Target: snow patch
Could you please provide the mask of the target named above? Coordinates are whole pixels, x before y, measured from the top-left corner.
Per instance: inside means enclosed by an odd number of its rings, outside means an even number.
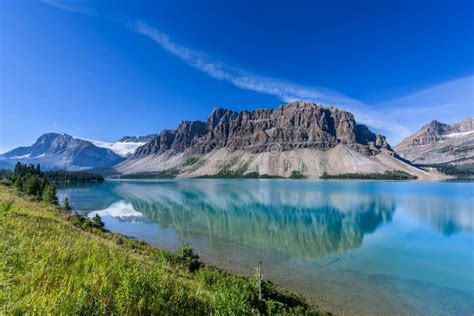
[[[21,159],[30,158],[31,155],[29,154],[21,156],[14,156],[9,159]]]
[[[112,150],[114,152],[119,155],[123,157],[126,157],[134,153],[137,148],[146,144],[145,142],[117,142],[113,143],[102,141],[79,138],[81,139],[90,142],[95,145],[95,146]]]
[[[465,132],[462,132],[446,134],[445,137],[448,138],[458,138],[470,135],[470,134],[474,134],[474,131],[469,131]]]

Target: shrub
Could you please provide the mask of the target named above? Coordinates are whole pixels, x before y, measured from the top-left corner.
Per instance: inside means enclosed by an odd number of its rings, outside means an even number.
[[[95,227],[98,228],[102,229],[105,225],[101,218],[99,214],[96,214],[91,220]]]
[[[199,257],[188,244],[184,243],[183,243],[179,249],[177,253],[178,261],[187,266],[190,272],[193,272],[197,270],[204,265],[199,261]]]

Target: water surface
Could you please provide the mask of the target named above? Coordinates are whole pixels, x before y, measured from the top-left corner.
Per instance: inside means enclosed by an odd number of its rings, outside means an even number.
[[[474,310],[474,183],[363,181],[255,180],[202,180],[108,181],[98,185],[68,188],[60,190],[60,197],[68,196],[74,209],[89,215],[100,214],[108,229],[175,251],[183,241],[189,243],[205,261],[238,273],[251,274],[257,261],[262,259],[264,276],[284,288],[300,293],[316,304],[339,314],[402,314],[456,315],[471,314]]]

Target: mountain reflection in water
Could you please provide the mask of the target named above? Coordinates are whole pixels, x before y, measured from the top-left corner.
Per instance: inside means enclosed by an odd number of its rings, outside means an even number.
[[[59,194],[62,198],[68,196],[73,208],[91,216],[100,214],[108,229],[175,251],[183,241],[189,243],[206,262],[248,274],[253,273],[255,262],[262,260],[265,264],[265,277],[288,289],[302,294],[319,305],[329,306],[331,310],[338,311],[340,306],[354,314],[433,314],[469,314],[474,298],[474,258],[472,254],[474,225],[474,185],[469,183],[371,181],[249,180],[202,179],[198,180],[107,181],[98,185],[60,189]]]
[[[276,250],[293,257],[316,258],[335,253],[341,253],[360,247],[365,234],[374,232],[379,225],[391,220],[395,207],[394,200],[388,197],[372,196],[366,194],[329,191],[302,190],[295,187],[281,187],[250,185],[244,181],[234,188],[211,181],[204,181],[200,183],[147,183],[117,182],[107,183],[113,193],[109,197],[113,195],[112,204],[91,214],[105,216],[112,216],[124,221],[155,223],[162,227],[172,228],[182,239],[195,238],[207,238],[211,246],[214,237],[224,238],[231,242],[262,250]],[[75,194],[80,194],[80,190],[71,191],[73,202]]]

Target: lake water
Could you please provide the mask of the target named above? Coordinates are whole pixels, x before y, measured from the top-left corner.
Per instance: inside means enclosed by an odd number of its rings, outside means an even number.
[[[205,262],[242,274],[251,274],[258,260],[263,260],[263,276],[284,288],[300,293],[312,302],[338,314],[385,314],[462,315],[473,314],[474,308],[474,183],[449,182],[331,181],[289,180],[229,180],[199,179],[199,180],[109,181],[97,185],[62,189],[59,193],[60,197],[68,196],[74,209],[89,215],[100,213],[107,229],[146,241],[157,246],[175,250],[184,242],[189,243]]]

